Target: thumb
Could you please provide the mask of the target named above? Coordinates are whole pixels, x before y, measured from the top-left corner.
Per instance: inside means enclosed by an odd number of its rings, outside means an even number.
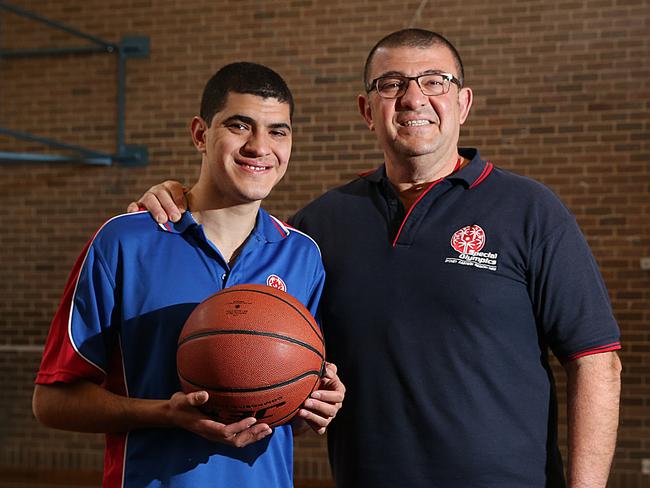
[[[209,398],[209,394],[205,391],[198,391],[187,394],[188,402],[193,406],[199,406],[205,404]]]
[[[175,197],[174,199],[176,204],[178,208],[181,212],[185,212],[187,210],[188,206],[188,201],[187,194],[190,190],[188,187],[184,186],[182,188],[182,193],[180,197]]]

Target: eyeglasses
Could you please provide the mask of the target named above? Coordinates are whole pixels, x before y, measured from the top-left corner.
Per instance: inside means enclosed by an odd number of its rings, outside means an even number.
[[[449,73],[436,73],[432,74],[425,74],[412,77],[396,75],[382,76],[374,79],[366,89],[369,94],[374,88],[382,98],[391,99],[401,97],[406,93],[410,81],[415,80],[423,94],[427,96],[436,96],[445,94],[449,91],[451,83],[456,84],[460,90],[462,87],[461,81]]]

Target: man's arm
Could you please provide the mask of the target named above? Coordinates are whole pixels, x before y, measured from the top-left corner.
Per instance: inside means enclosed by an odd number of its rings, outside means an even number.
[[[36,385],[32,403],[34,415],[43,425],[54,428],[83,432],[99,432],[108,433],[127,432],[135,429],[156,427],[160,428],[171,427],[183,428],[212,441],[224,443],[238,447],[242,447],[265,437],[272,432],[267,424],[256,424],[256,419],[248,418],[233,424],[225,425],[214,421],[200,412],[197,407],[206,402],[208,398],[207,392],[194,392],[187,395],[181,392],[176,393],[168,400],[156,400],[129,398],[117,395],[89,381],[81,380],[74,383],[58,383],[50,385]]]
[[[616,352],[607,352],[578,358],[563,365],[567,374],[568,419],[568,446],[569,450],[568,469],[568,488],[602,488],[606,486],[615,449],[619,415],[620,384],[621,363]]]
[[[165,223],[168,219],[175,223],[181,218],[181,214],[187,210],[187,200],[185,196],[186,188],[178,181],[168,180],[152,187],[148,190],[136,201],[130,203],[127,208],[128,213],[135,212],[142,209],[148,210],[154,217],[158,223]]]

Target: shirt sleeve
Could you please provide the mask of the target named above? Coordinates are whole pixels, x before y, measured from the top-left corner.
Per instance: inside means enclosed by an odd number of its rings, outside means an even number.
[[[553,353],[563,362],[591,354],[620,349],[620,331],[613,315],[607,290],[597,264],[574,218],[570,216],[534,249],[529,270],[530,293],[537,322]]]
[[[114,307],[114,281],[100,253],[94,244],[94,239],[88,243],[76,262],[68,279],[61,302],[52,321],[46,342],[42,361],[35,382],[39,384],[50,384],[58,382],[73,382],[79,379],[84,379],[100,384],[105,378],[109,360],[111,328],[110,323]]]
[[[312,281],[312,287],[308,297],[308,301],[306,304],[312,315],[319,321],[318,308],[324,285],[325,277],[325,272],[319,256],[314,278]]]

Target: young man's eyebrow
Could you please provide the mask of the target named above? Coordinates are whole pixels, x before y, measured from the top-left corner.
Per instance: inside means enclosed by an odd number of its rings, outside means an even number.
[[[245,115],[239,114],[235,114],[222,121],[222,126],[234,122],[241,122],[251,126],[256,126],[257,122],[251,117]],[[291,131],[291,126],[284,122],[279,122],[277,123],[273,123],[268,126],[268,128],[273,129],[283,129]]]
[[[222,124],[227,124],[233,122],[242,122],[249,125],[255,125],[255,120],[252,118],[248,116],[239,114],[235,114],[222,121]]]

